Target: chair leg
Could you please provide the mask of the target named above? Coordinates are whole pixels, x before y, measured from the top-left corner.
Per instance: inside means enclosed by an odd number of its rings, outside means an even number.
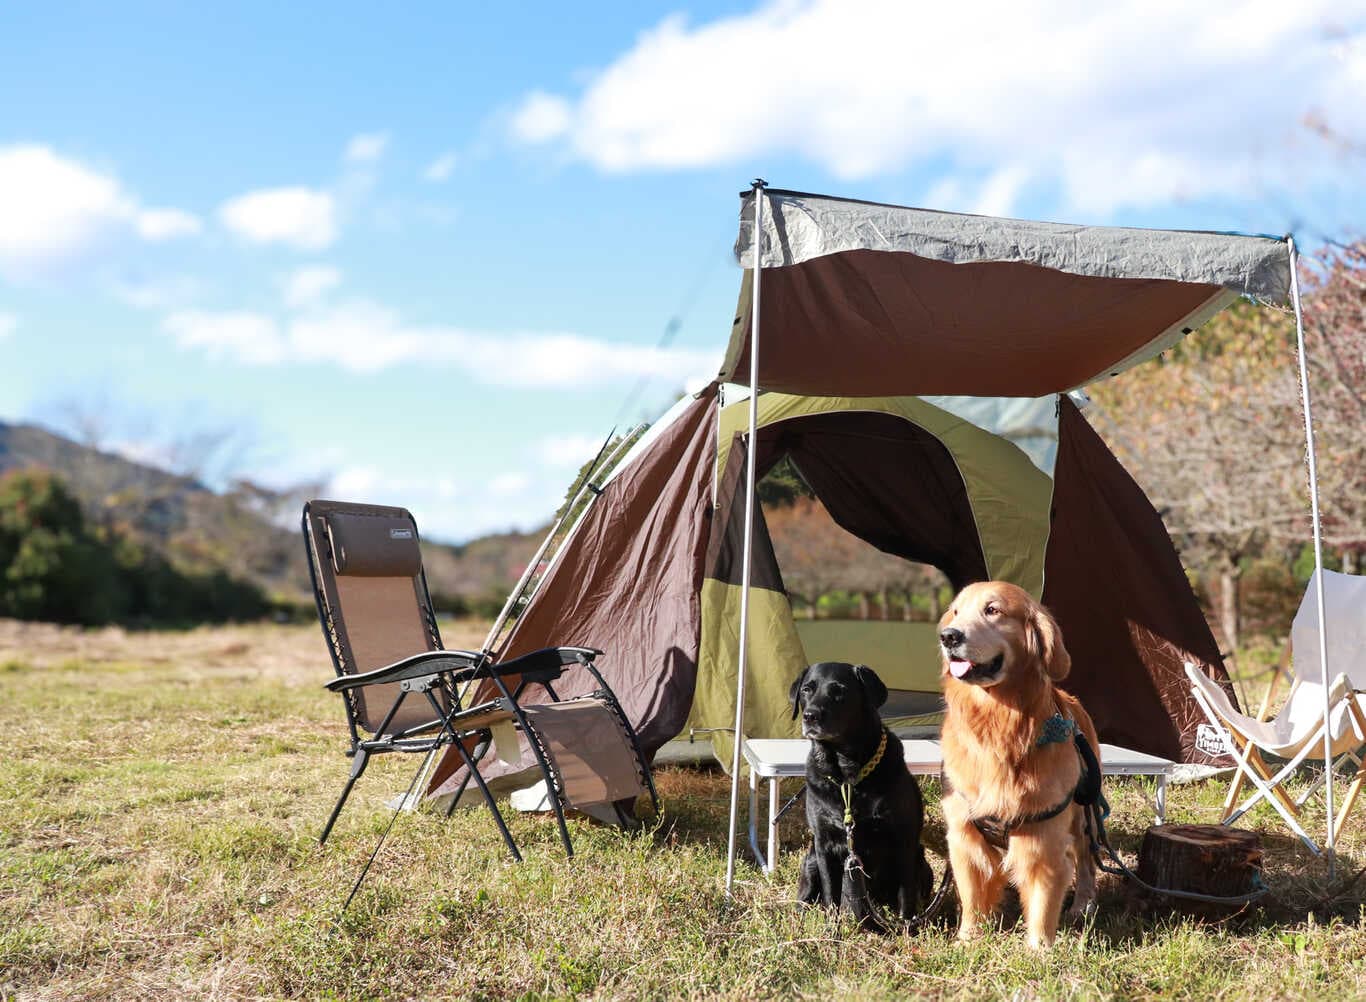
[[[350,775],[319,837],[319,844],[324,845],[355,783],[364,772],[368,763],[369,752],[363,748],[358,748],[354,756]]]
[[[1248,758],[1252,753],[1252,747],[1250,743],[1244,743],[1241,753],[1234,755],[1236,769],[1236,773],[1223,806],[1220,823],[1226,823],[1233,812],[1239,796],[1246,782],[1245,770]],[[1226,730],[1225,733],[1231,736],[1231,732]]]
[[[505,843],[515,861],[522,862],[522,857],[507,827],[499,808],[475,762],[459,740],[455,740],[454,744],[463,760],[471,777],[475,780],[493,816]]]
[[[471,771],[467,770],[467,774],[455,792],[445,812],[445,818],[450,818],[468,786],[471,776]],[[483,740],[476,746],[473,756],[475,762],[481,761],[490,744],[490,740]]]
[[[1299,817],[1299,810],[1278,781],[1271,789],[1271,792],[1290,814],[1297,818]],[[1250,763],[1255,771],[1259,774],[1264,781],[1271,781],[1273,776],[1258,752],[1254,749],[1250,758]]]
[[[1366,777],[1366,763],[1359,769],[1333,824],[1334,840],[1341,834],[1341,827],[1346,820],[1360,792]]]

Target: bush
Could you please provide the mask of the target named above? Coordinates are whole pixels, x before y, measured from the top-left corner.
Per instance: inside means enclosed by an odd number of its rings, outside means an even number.
[[[79,504],[62,483],[47,472],[18,472],[0,478],[0,611],[15,617],[84,624],[108,623],[122,612],[113,555],[89,531]]]
[[[90,528],[77,500],[59,479],[43,470],[18,470],[0,477],[0,615],[86,625],[120,622],[143,625],[255,619],[270,613],[271,605],[259,587],[233,578],[221,570],[187,575],[150,547],[114,532],[99,533]]]

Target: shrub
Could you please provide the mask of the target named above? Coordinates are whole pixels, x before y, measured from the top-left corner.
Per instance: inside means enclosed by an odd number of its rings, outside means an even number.
[[[0,477],[0,615],[86,625],[120,622],[143,625],[257,619],[271,611],[271,605],[259,586],[233,578],[221,569],[197,574],[185,574],[152,548],[114,531],[96,532],[89,527],[77,500],[59,479],[44,470],[18,470]]]

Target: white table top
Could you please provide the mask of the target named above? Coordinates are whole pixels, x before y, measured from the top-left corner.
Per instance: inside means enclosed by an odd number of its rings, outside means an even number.
[[[787,777],[803,775],[810,742],[805,739],[749,739],[743,745],[743,756],[759,777]],[[1103,772],[1115,775],[1169,775],[1175,767],[1175,762],[1145,753],[1103,743],[1100,747]],[[907,771],[919,775],[938,775],[942,767],[942,754],[939,739],[902,739]]]

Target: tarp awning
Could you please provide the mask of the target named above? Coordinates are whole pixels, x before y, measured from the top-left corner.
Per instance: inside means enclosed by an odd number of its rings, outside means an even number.
[[[763,283],[759,385],[765,390],[836,395],[911,395],[1040,396],[1070,389],[1123,370],[1169,347],[1242,294],[1278,304],[1288,298],[1290,272],[1287,244],[1278,238],[1219,233],[1077,226],[929,211],[766,189],[761,248]],[[736,255],[747,270],[721,380],[748,383],[752,268],[755,256],[754,195],[744,194]]]

